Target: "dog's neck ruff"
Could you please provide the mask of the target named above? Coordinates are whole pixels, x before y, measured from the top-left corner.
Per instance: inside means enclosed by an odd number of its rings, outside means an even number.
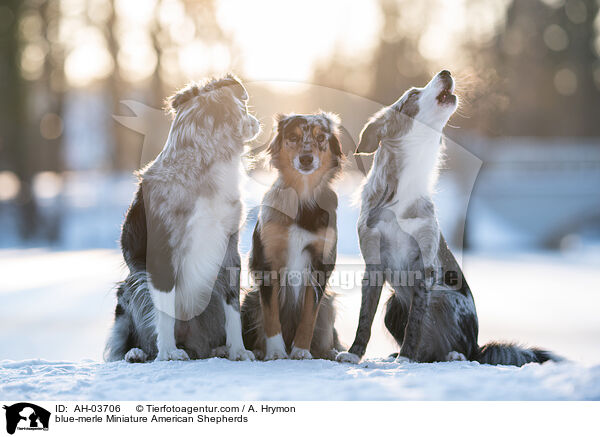
[[[435,186],[438,172],[439,159],[441,148],[441,132],[437,132],[429,127],[416,121],[410,131],[397,138],[383,140],[375,156],[373,166],[368,176],[362,196],[364,202],[394,205],[395,209],[403,210],[420,198],[430,198]],[[385,200],[381,196],[386,196]]]
[[[386,147],[395,149],[394,157],[397,163],[397,196],[408,199],[413,200],[423,196],[428,197],[432,194],[437,180],[441,147],[441,132],[435,130],[426,125],[415,121],[410,131],[405,135],[397,139],[390,140]]]
[[[298,205],[304,205],[311,206],[316,204],[320,193],[329,184],[327,175],[325,175],[318,184],[311,186],[309,183],[308,175],[302,175],[300,182],[296,187],[291,186],[287,184],[283,177],[280,175],[274,184],[274,188],[278,191],[281,196],[292,196],[296,198]]]

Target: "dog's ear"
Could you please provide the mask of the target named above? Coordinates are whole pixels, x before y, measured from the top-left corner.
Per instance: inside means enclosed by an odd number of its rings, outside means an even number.
[[[274,116],[276,128],[275,136],[269,145],[267,149],[267,153],[272,157],[278,154],[281,149],[283,134],[286,126],[291,116],[279,113]]]
[[[339,137],[339,129],[341,122],[340,117],[336,114],[329,112],[325,112],[321,111],[320,114],[327,120],[329,131],[330,129],[331,135],[329,141],[330,150],[338,157],[342,156],[342,151],[340,142]]]
[[[341,145],[339,139],[339,134],[335,133],[331,133],[333,134],[330,136],[329,143],[330,149],[336,156],[340,157],[342,156],[342,152]]]
[[[231,81],[232,90],[235,97],[243,101],[247,101],[249,98],[247,91],[239,78],[232,73],[228,73],[226,76],[227,79]]]
[[[377,149],[381,140],[382,136],[382,121],[378,118],[373,118],[370,122],[366,124],[360,134],[359,143],[356,150],[355,154],[370,154],[374,153]]]
[[[179,90],[173,95],[167,98],[166,103],[167,110],[175,114],[183,104],[191,99],[200,95],[200,90],[198,84],[191,82],[183,88]]]

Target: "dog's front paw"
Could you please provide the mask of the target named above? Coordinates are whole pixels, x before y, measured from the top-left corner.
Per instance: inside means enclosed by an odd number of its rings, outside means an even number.
[[[212,357],[223,358],[228,358],[229,351],[226,345],[223,345],[216,348],[211,351],[211,355]]]
[[[126,362],[133,363],[139,363],[146,362],[148,358],[148,355],[142,349],[136,348],[132,348],[125,354],[124,359]]]
[[[446,357],[446,361],[467,361],[467,359],[464,354],[461,353],[456,351],[452,351],[448,353]]]
[[[331,349],[324,354],[323,354],[322,358],[327,360],[334,361],[335,361],[337,356],[339,352],[337,349],[333,348],[334,349]]]
[[[249,351],[242,347],[234,349],[235,348],[230,348],[228,355],[228,359],[234,361],[254,361],[255,359],[253,352]]]
[[[161,351],[160,350],[156,358],[156,361],[180,361],[189,360],[188,354],[182,349],[170,349],[172,350]]]
[[[277,349],[273,349],[267,351],[264,358],[265,361],[283,359],[287,359],[288,357],[287,353],[285,350]]]
[[[349,352],[345,351],[347,352],[342,352],[338,353],[335,359],[339,362],[345,363],[358,364],[360,360],[359,356],[353,353]]]
[[[264,359],[267,360],[271,360],[284,359],[288,358],[284,341],[280,333],[272,337],[268,337],[266,340],[266,351]]]
[[[312,355],[309,350],[300,348],[293,346],[290,356],[291,359],[300,360],[309,359],[313,359]]]

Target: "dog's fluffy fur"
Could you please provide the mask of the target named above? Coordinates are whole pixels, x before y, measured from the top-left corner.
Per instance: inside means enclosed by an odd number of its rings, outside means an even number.
[[[338,137],[339,121],[333,114],[319,113],[314,115],[281,115],[276,118],[277,132],[268,149],[272,165],[278,170],[278,177],[263,199],[253,237],[250,267],[256,282],[255,287],[246,295],[242,307],[242,320],[245,345],[259,357],[269,360],[290,357],[294,359],[324,358],[333,359],[340,347],[334,325],[335,313],[333,296],[327,289],[327,281],[335,265],[337,241],[336,217],[337,197],[329,184],[341,169],[342,153]]]
[[[356,153],[376,153],[373,164],[362,190],[361,209],[358,226],[361,251],[367,266],[363,282],[359,324],[354,342],[349,351],[340,353],[337,357],[338,361],[358,362],[365,352],[383,284],[387,282],[394,291],[386,306],[385,325],[401,347],[398,358],[424,362],[455,360],[474,360],[482,363],[522,365],[528,362],[544,362],[555,357],[547,351],[523,348],[515,345],[494,343],[478,347],[478,321],[473,297],[460,268],[448,247],[440,231],[431,197],[431,191],[437,176],[438,161],[442,148],[441,132],[459,102],[454,94],[454,81],[448,71],[441,71],[423,89],[411,88],[394,104],[381,110],[365,125]]]
[[[244,143],[256,137],[260,129],[258,120],[247,112],[248,95],[240,81],[230,74],[223,78],[188,85],[169,99],[169,106],[174,118],[165,146],[158,157],[139,173],[140,183],[123,225],[121,239],[122,253],[131,273],[118,287],[114,326],[106,348],[106,360],[144,361],[148,359],[171,360],[208,357],[215,348],[225,346],[227,357],[236,360],[254,359],[253,355],[243,347],[239,309],[239,269],[238,234],[242,211],[238,181]]]

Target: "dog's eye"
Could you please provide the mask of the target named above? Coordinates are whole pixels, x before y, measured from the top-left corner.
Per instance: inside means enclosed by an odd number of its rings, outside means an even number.
[[[288,139],[291,142],[296,142],[298,140],[298,136],[294,134],[293,134],[289,136]]]
[[[324,141],[325,139],[325,135],[321,134],[319,134],[316,139],[319,143]]]

